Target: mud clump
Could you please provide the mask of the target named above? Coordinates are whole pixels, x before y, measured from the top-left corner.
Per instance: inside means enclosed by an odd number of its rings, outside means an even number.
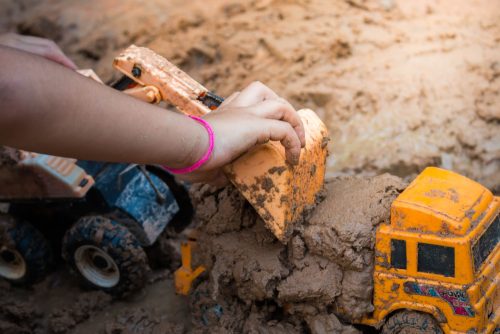
[[[34,307],[32,303],[13,299],[5,300],[2,295],[2,302],[0,305],[0,332],[8,334],[13,333],[19,334],[40,333],[39,329],[42,313]]]
[[[325,184],[324,198],[311,213],[303,225],[296,228],[290,241],[285,246],[277,240],[233,186],[218,191],[205,186],[192,188],[194,196],[200,210],[199,260],[209,268],[209,279],[192,294],[195,325],[202,329],[222,328],[231,331],[246,331],[251,328],[265,328],[280,333],[306,330],[315,333],[322,333],[326,330],[338,333],[356,333],[357,329],[343,324],[339,321],[353,321],[372,311],[373,270],[375,229],[381,222],[388,222],[391,203],[406,185],[397,177],[385,174],[377,177],[346,177],[333,179]]]
[[[80,294],[74,304],[67,308],[58,309],[50,313],[48,319],[48,326],[49,332],[57,334],[67,333],[77,325],[90,318],[92,315],[108,306],[112,300],[111,296],[101,291],[95,291],[91,292]]]
[[[106,323],[105,327],[104,334],[150,334],[170,333],[175,334],[181,334],[186,332],[184,325],[164,320],[165,316],[160,314],[157,310],[147,310],[143,308],[124,312],[116,316],[114,320]]]

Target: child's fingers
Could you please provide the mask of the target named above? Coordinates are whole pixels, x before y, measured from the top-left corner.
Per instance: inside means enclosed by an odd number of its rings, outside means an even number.
[[[280,97],[277,94],[269,88],[260,82],[257,81],[252,83],[242,90],[240,94],[234,99],[233,103],[234,107],[247,107],[265,100],[270,99],[276,99]]]
[[[285,100],[281,98],[276,99],[267,100],[257,104],[251,108],[252,111],[256,116],[272,119],[284,121],[288,123],[292,126],[296,133],[300,141],[301,147],[305,147],[305,131],[301,120],[298,114],[292,106]]]
[[[269,140],[276,141],[280,141],[285,149],[286,159],[289,163],[293,165],[297,165],[299,161],[300,156],[301,144],[299,139],[295,131],[289,123],[281,121],[274,120],[270,120],[268,123],[268,133],[259,139],[260,143],[264,143]]]

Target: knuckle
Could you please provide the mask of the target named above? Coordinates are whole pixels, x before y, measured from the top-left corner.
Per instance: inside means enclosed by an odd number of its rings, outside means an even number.
[[[250,86],[251,88],[261,92],[264,92],[270,89],[260,81],[255,81],[250,84]]]
[[[263,87],[265,86],[261,81],[257,80],[255,81],[253,81],[250,85],[250,86],[259,87]]]
[[[284,123],[286,128],[286,131],[289,136],[293,138],[295,134],[295,132],[291,124],[289,123]]]

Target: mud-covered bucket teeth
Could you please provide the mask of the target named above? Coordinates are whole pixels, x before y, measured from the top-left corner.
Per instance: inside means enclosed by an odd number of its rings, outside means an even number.
[[[306,136],[306,146],[302,149],[299,164],[295,166],[289,165],[286,161],[284,147],[278,142],[270,142],[253,149],[225,169],[231,181],[255,209],[264,221],[266,225],[281,242],[287,241],[296,224],[301,221],[305,210],[314,206],[317,196],[323,185],[327,152],[327,148],[325,144],[328,140],[328,133],[325,125],[313,111],[308,109],[303,109],[298,112],[303,122]]]

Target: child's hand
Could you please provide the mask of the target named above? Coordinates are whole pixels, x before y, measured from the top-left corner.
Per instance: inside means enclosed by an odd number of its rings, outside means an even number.
[[[192,182],[197,182],[201,181],[218,184],[224,184],[226,180],[221,168],[234,160],[254,146],[271,141],[280,141],[285,148],[287,161],[292,164],[297,164],[300,156],[300,150],[305,144],[305,136],[302,121],[293,107],[285,100],[281,98],[269,88],[260,82],[254,82],[242,91],[233,94],[216,110],[203,117],[213,128],[215,135],[215,146],[210,160],[198,170],[183,177]],[[205,143],[199,147],[199,152],[195,152],[193,161],[197,161],[206,151],[208,144],[208,135]],[[206,131],[202,127],[200,131]]]
[[[50,40],[42,38],[30,36],[25,36],[13,33],[8,33],[0,35],[0,45],[2,45],[34,54],[45,58],[51,60],[71,69],[76,70],[77,66],[70,60],[54,42]]]

